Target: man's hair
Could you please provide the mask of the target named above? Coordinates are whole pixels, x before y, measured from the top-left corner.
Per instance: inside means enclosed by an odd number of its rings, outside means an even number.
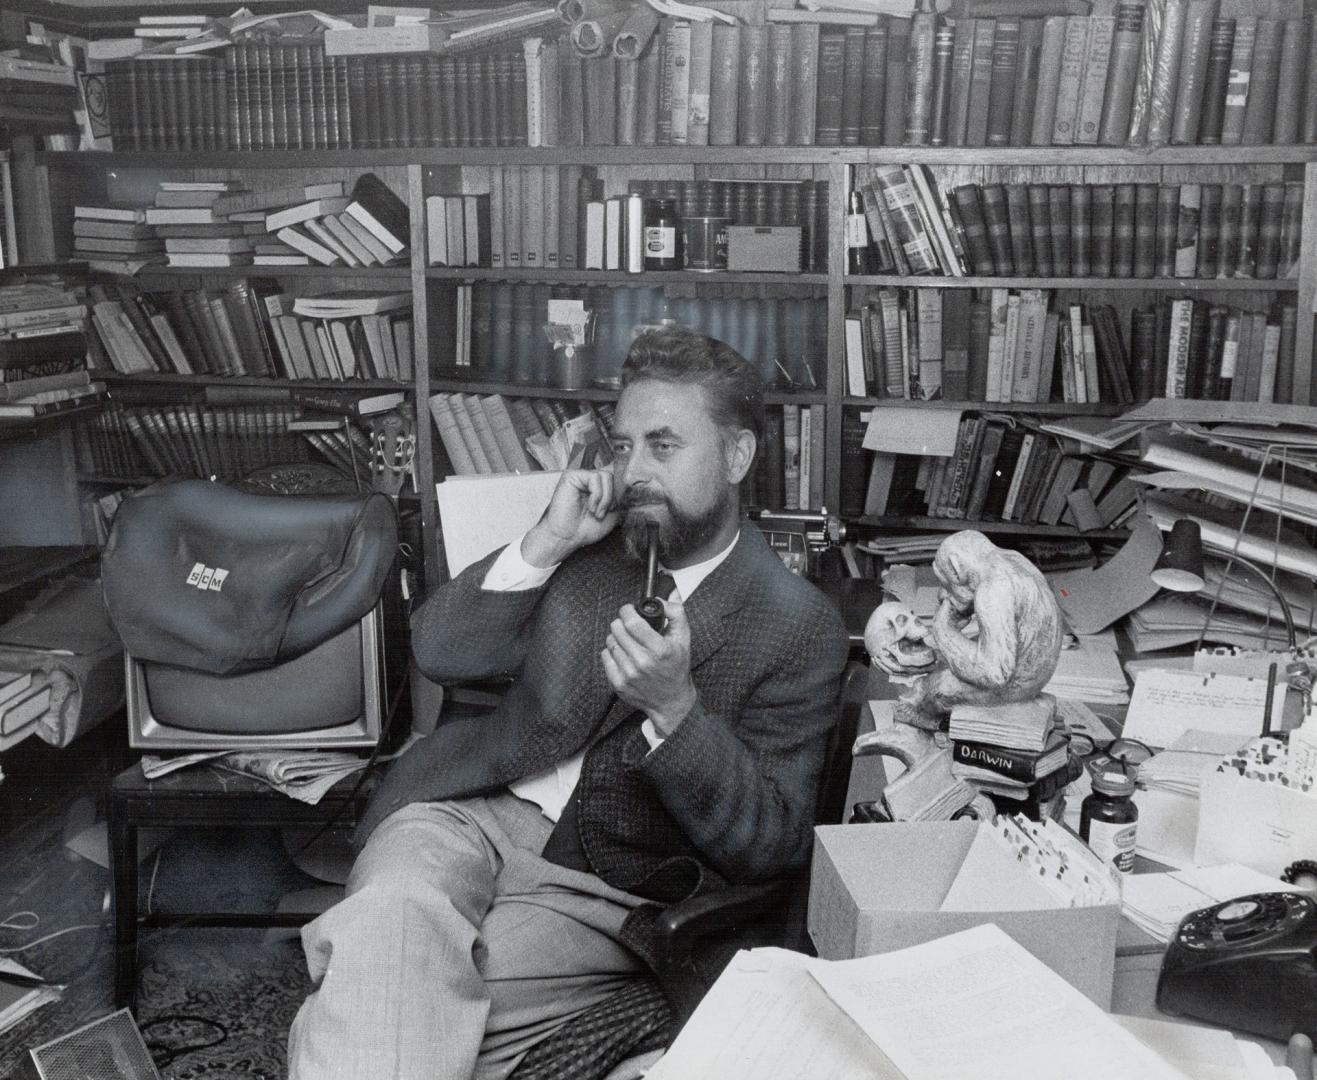
[[[622,368],[622,388],[647,379],[701,386],[706,390],[713,419],[718,426],[728,430],[748,429],[755,435],[757,446],[762,446],[764,421],[764,382],[755,367],[730,346],[721,341],[683,329],[663,329],[643,332],[634,340]]]

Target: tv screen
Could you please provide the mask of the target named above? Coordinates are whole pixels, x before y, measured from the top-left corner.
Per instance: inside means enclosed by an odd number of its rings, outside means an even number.
[[[379,740],[382,723],[383,669],[380,610],[378,606],[357,623],[303,655],[267,669],[232,675],[218,675],[126,658],[127,702],[130,747],[148,750],[264,749],[289,748],[342,749],[373,748]]]

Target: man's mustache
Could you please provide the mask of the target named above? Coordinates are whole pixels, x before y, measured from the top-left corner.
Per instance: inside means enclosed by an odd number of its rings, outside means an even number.
[[[629,489],[622,494],[619,505],[624,510],[643,506],[656,505],[667,505],[667,499],[660,494],[642,489]]]

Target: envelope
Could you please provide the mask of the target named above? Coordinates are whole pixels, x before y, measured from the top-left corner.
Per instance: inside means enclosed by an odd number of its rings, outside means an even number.
[[[1200,790],[1198,827],[1194,858],[1195,864],[1204,865],[1237,862],[1273,876],[1279,876],[1288,865],[1296,860],[1312,858],[1317,849],[1317,797],[1277,783],[1243,777],[1234,771],[1208,773]]]

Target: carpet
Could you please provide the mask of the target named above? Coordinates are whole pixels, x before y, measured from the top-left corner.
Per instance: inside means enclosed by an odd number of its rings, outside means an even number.
[[[286,1071],[286,1033],[311,984],[294,930],[169,927],[143,932],[139,949],[139,979],[136,1018],[166,1080],[281,1080]],[[43,1007],[0,1036],[0,1077],[9,1077],[29,1050],[112,1011],[112,930],[103,906],[109,872],[64,850],[57,827],[44,845],[28,843],[29,850],[7,863],[5,845],[0,843],[0,865],[5,865],[2,919],[15,910],[33,910],[41,921],[35,930],[0,929],[0,948],[17,946],[64,927],[94,923],[94,929],[74,931],[11,955],[43,976],[68,985],[62,1000]],[[211,910],[253,912],[274,910],[280,896],[317,884],[294,865],[275,830],[254,830],[231,834],[202,830],[177,834],[142,864],[140,903],[164,911]]]

